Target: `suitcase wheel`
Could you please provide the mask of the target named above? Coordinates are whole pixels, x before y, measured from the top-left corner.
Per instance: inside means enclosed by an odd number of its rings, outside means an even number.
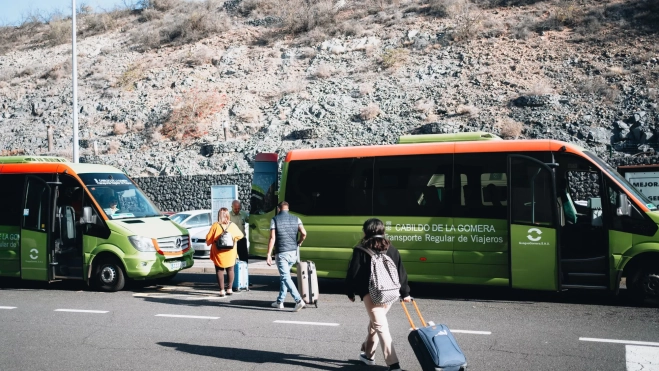
[[[318,308],[318,300],[315,300],[314,303],[315,307]]]

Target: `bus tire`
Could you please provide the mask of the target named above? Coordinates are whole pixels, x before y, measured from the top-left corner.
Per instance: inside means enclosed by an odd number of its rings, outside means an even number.
[[[105,258],[98,263],[94,275],[95,285],[100,291],[113,292],[118,291],[123,289],[126,281],[122,266],[118,263],[116,259],[109,258]]]
[[[640,304],[644,304],[649,301],[656,305],[659,301],[659,262],[654,260],[646,261],[638,265],[631,276],[632,278],[631,284],[629,287],[631,299],[636,303]]]

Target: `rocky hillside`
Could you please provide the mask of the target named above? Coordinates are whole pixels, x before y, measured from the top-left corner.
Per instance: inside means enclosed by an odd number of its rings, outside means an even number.
[[[284,153],[290,149],[392,143],[402,134],[485,130],[510,138],[556,138],[589,147],[605,157],[644,156],[645,161],[657,161],[653,153],[659,142],[659,0],[602,1],[528,0],[244,0],[222,1],[142,0],[130,8],[100,13],[83,6],[78,23],[79,114],[82,162],[110,163],[123,169],[132,176],[248,172],[255,153],[266,151]],[[71,67],[70,20],[53,17],[47,21],[29,18],[21,27],[0,28],[0,146],[3,154],[50,154],[72,157]],[[46,136],[49,128],[55,135],[51,150]]]

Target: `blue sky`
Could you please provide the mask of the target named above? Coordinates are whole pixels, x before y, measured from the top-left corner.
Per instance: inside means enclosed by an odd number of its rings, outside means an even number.
[[[0,0],[0,25],[19,25],[26,15],[37,11],[41,14],[48,16],[58,11],[70,16],[72,0]],[[124,7],[124,3],[132,4],[137,2],[137,0],[76,0],[76,6],[79,7],[82,3],[93,7],[95,11],[110,10],[117,6]]]

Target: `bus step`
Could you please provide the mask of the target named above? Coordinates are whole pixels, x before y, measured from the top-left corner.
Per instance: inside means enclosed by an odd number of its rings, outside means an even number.
[[[579,285],[568,285],[564,284],[560,286],[563,288],[570,289],[570,288],[575,289],[583,289],[602,290],[608,290],[608,287],[604,286],[599,286]]]
[[[569,285],[592,286],[606,286],[608,282],[607,275],[600,273],[578,272],[571,273],[566,273],[564,277],[565,277],[564,284]]]
[[[599,273],[607,271],[607,262],[606,257],[602,256],[600,257],[577,259],[561,259],[561,267],[564,272],[594,273]]]

